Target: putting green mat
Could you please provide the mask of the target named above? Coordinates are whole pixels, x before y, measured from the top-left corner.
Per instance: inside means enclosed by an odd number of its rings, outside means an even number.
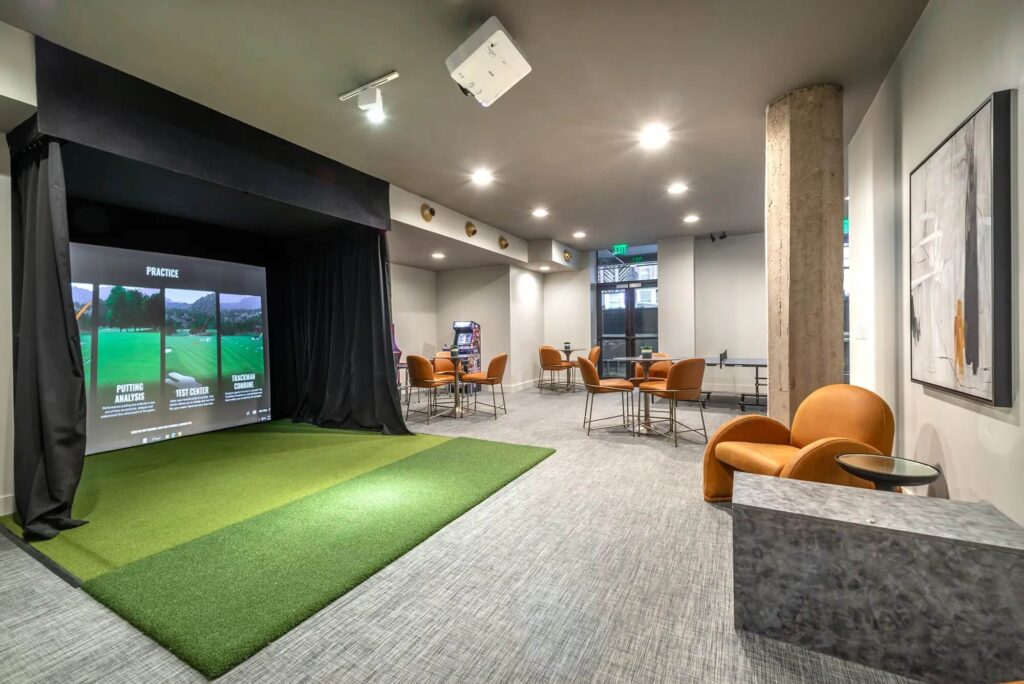
[[[82,588],[204,674],[218,677],[369,577],[549,455],[553,450],[470,439],[421,435],[393,437],[277,422],[202,435],[88,457],[74,515],[89,518],[90,524],[32,545],[85,582]],[[20,533],[9,516],[2,524]]]

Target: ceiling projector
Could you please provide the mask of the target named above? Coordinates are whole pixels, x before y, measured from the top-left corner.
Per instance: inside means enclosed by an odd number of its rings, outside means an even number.
[[[457,82],[464,93],[475,98],[483,107],[488,107],[528,74],[532,69],[514,41],[496,17],[491,17],[445,60],[451,77]]]

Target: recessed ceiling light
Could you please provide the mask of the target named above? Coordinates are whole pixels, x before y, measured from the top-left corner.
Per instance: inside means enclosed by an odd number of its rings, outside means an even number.
[[[539,267],[539,270],[544,271],[549,271],[550,269],[550,267],[545,265],[543,265]]]
[[[531,211],[533,217],[538,218],[543,218],[548,216],[549,212],[546,208],[542,207],[537,207]]]
[[[668,193],[673,194],[682,194],[688,190],[688,186],[681,182],[674,182],[669,185],[667,189]]]
[[[644,127],[639,134],[639,141],[641,146],[647,149],[658,149],[665,146],[669,140],[670,135],[668,127],[660,123],[651,123]]]
[[[573,233],[573,237],[576,238],[582,238],[586,237],[586,233],[584,231],[580,230]]]
[[[489,185],[493,180],[493,175],[490,170],[480,168],[473,171],[471,177],[472,182],[477,185],[484,186]]]
[[[694,214],[690,214],[684,217],[683,221],[690,224],[698,222],[700,219],[698,215]]]
[[[440,252],[435,252],[431,254],[431,255],[433,259],[437,259],[438,260],[443,259],[445,258],[445,254]]]

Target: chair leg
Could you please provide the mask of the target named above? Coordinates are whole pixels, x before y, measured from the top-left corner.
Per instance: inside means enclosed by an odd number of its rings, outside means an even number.
[[[582,424],[584,428],[586,428],[587,422],[587,415],[590,399],[592,394],[588,391],[585,397],[585,404],[583,416],[583,422]]]
[[[496,397],[493,383],[491,384],[492,398],[492,406],[494,413],[494,419],[497,420],[497,414]]]
[[[503,403],[503,404],[502,408],[504,413],[507,414],[507,409],[506,405],[504,392],[503,387],[503,383],[499,383],[499,385],[501,392]]]
[[[708,439],[705,420],[703,412],[703,407],[701,403],[702,402],[698,402],[700,413],[702,425],[702,431],[705,438],[705,442],[707,443]]]
[[[592,416],[596,395],[592,395],[591,398],[587,420],[587,433],[589,437],[591,430]]]
[[[674,446],[678,447],[678,427],[676,423],[677,402],[673,395],[671,402],[671,424],[674,442]]]

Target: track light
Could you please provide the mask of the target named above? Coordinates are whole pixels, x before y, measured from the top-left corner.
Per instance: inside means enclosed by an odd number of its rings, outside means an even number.
[[[725,231],[721,231],[718,237],[720,240],[724,240],[727,238],[727,234]]]
[[[368,119],[371,123],[378,124],[383,122],[386,118],[384,113],[381,90],[378,88],[370,88],[358,94],[358,106],[360,110],[364,111]]]
[[[708,236],[711,242],[714,243],[718,240],[714,234],[709,234]]]

